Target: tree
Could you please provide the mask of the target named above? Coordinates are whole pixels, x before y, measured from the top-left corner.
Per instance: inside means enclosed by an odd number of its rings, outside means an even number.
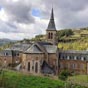
[[[64,29],[66,30],[61,30],[57,32],[58,39],[59,38],[66,36],[66,37],[70,36],[74,34],[72,30],[70,29]]]
[[[68,76],[71,76],[71,73],[66,69],[62,71],[61,72],[59,76],[59,79],[64,80],[64,81],[67,80]]]

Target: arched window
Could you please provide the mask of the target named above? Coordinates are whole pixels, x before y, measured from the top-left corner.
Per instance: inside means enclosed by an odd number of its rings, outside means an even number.
[[[28,62],[28,71],[30,71],[30,62]]]
[[[53,34],[52,32],[50,38],[52,39],[53,38]]]
[[[48,39],[50,39],[50,33],[48,33]]]
[[[37,74],[38,70],[38,62],[36,62],[35,65],[35,71]]]

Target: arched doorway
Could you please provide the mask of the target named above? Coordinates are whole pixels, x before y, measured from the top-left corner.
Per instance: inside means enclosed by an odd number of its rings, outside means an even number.
[[[35,72],[38,73],[38,62],[36,62],[35,65]]]
[[[28,71],[30,71],[30,62],[28,62]]]

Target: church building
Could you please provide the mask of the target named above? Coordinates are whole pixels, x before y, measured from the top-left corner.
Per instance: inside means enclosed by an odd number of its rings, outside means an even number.
[[[45,41],[43,42],[39,41],[41,42],[36,42],[24,52],[23,51],[22,64],[23,71],[28,72],[34,74],[57,74],[58,72],[58,58],[56,53],[57,53],[56,37],[56,31],[57,33],[56,29],[54,19],[53,9],[52,8],[50,20],[48,26],[46,30],[46,41],[47,39],[46,43]]]

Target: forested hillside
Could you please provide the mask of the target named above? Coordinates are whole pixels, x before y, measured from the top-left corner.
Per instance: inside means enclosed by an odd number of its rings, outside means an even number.
[[[0,51],[7,48],[11,47],[16,41],[16,40],[4,39],[0,39]]]

